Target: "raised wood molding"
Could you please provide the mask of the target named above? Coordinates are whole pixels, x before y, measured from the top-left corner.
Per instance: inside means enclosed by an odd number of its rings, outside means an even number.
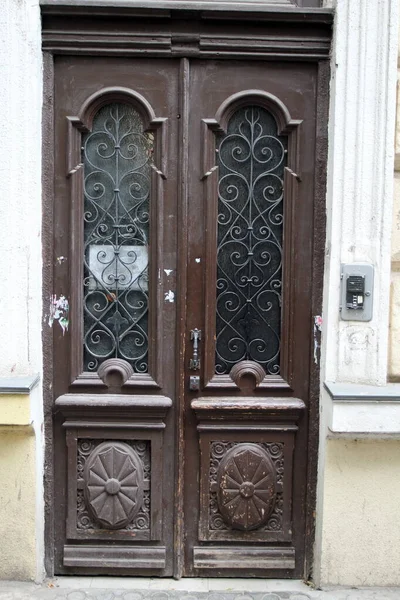
[[[294,11],[300,12],[305,15],[318,11],[323,17],[333,12],[329,9],[321,9],[322,0],[232,0],[123,0],[40,0],[39,5],[49,11],[57,11],[60,7],[64,9],[67,7],[72,10],[77,9],[89,10],[95,8],[100,11],[107,11],[111,9],[129,9],[142,11],[149,15],[158,17],[171,14],[169,12],[183,9],[187,12],[200,12],[204,14],[219,12],[232,14],[253,12],[268,13],[275,12],[286,13],[288,20]]]
[[[152,282],[156,282],[162,261],[161,251],[163,230],[158,208],[163,205],[163,188],[159,181],[167,179],[167,170],[168,152],[166,147],[168,119],[163,117],[157,117],[151,105],[142,95],[126,87],[104,87],[86,98],[76,116],[67,116],[67,157],[66,174],[70,179],[70,200],[71,240],[70,246],[71,262],[70,279],[71,299],[71,389],[82,388],[105,387],[98,373],[83,371],[83,321],[79,316],[84,314],[82,284],[84,277],[84,266],[82,258],[84,254],[83,226],[84,168],[82,161],[82,134],[91,131],[94,117],[102,107],[113,102],[125,103],[133,107],[139,114],[146,131],[153,131],[155,140],[154,145],[155,159],[151,175],[151,186],[154,191],[154,201],[151,207],[150,223],[151,237],[154,241],[150,249],[150,267],[149,276]],[[161,288],[154,285],[149,295],[149,328],[148,332],[149,352],[148,373],[133,373],[123,384],[132,387],[160,388],[162,384],[162,314],[155,309],[162,304]]]
[[[172,400],[166,396],[107,394],[65,394],[57,398],[55,402],[55,408],[56,412],[61,412],[63,416],[80,418],[85,416],[93,422],[103,418],[112,416],[116,421],[120,418],[128,417],[135,420],[144,418],[161,419],[166,416],[167,412],[172,405]],[[64,427],[74,426],[65,421]],[[123,426],[129,426],[129,423],[123,422]],[[166,425],[162,423],[163,429]]]
[[[297,422],[306,409],[304,402],[300,398],[259,397],[253,396],[245,397],[201,397],[192,401],[191,406],[199,422],[197,429],[203,431],[210,429],[217,429],[236,430],[241,429],[248,430],[253,428],[262,429],[274,429],[297,430]]]
[[[217,299],[214,291],[217,279],[217,266],[214,255],[217,244],[217,231],[215,225],[218,212],[218,167],[216,163],[216,146],[215,135],[222,132],[226,133],[230,119],[236,111],[243,107],[253,104],[261,107],[271,113],[277,124],[278,134],[287,136],[287,165],[284,169],[283,259],[282,272],[283,295],[281,345],[281,369],[279,375],[264,374],[263,380],[257,381],[257,388],[292,390],[293,362],[293,329],[294,269],[294,250],[292,232],[295,224],[298,187],[301,181],[300,162],[300,141],[302,120],[292,118],[287,106],[278,98],[272,94],[258,89],[247,89],[234,94],[226,99],[219,107],[214,117],[202,119],[202,163],[201,168],[204,184],[204,201],[206,208],[206,232],[207,238],[206,249],[206,296],[209,300],[206,307],[204,374],[206,389],[234,389],[240,386],[234,376],[215,374],[216,318],[216,309]]]
[[[93,2],[57,1],[47,0],[41,3],[43,39],[43,48],[56,54],[146,56],[170,56],[179,57],[257,59],[269,58],[275,60],[283,59],[318,60],[329,58],[333,11],[326,9],[251,3],[236,3],[228,6],[222,2],[195,3],[189,8],[181,2],[142,2],[135,4],[128,2]],[[264,27],[258,33],[246,31],[243,20],[250,24],[264,22]],[[221,24],[223,31],[216,31],[215,26]],[[273,23],[273,28],[268,28],[268,23]],[[179,19],[184,14],[185,22]],[[276,25],[282,25],[278,31]]]
[[[194,547],[194,563],[196,568],[203,569],[262,569],[271,569],[280,568],[293,569],[295,566],[295,549],[292,547],[265,547],[265,546],[245,548],[241,546],[239,547]]]
[[[166,560],[166,551],[165,547],[134,547],[126,545],[117,546],[91,545],[92,546],[72,545],[64,545],[64,565],[68,567],[105,567],[114,568],[116,567],[130,569],[134,568],[159,569],[164,569]]]

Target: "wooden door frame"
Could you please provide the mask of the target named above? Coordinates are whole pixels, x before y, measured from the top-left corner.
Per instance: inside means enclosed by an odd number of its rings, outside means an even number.
[[[321,315],[324,266],[325,232],[325,210],[330,63],[329,65],[333,14],[330,9],[290,7],[281,8],[265,6],[255,11],[244,5],[233,10],[217,1],[212,9],[201,2],[194,2],[190,9],[170,7],[177,2],[157,2],[157,10],[148,7],[153,3],[145,0],[130,7],[118,0],[102,6],[73,0],[41,0],[44,77],[43,115],[43,176],[43,322],[47,323],[49,300],[53,292],[53,265],[54,139],[53,131],[54,113],[54,57],[58,55],[92,56],[165,57],[181,58],[181,136],[185,136],[188,128],[188,58],[313,62],[317,68],[316,149],[313,238],[312,316]],[[45,568],[48,576],[54,575],[54,496],[53,455],[52,330],[44,325],[43,334],[45,445]],[[319,432],[319,401],[320,379],[319,356],[311,359],[306,508],[305,579],[312,576]],[[186,270],[181,268],[187,254],[187,239],[183,235],[178,244],[177,310],[180,317],[177,329],[177,364],[183,360],[186,332],[185,320]],[[185,174],[188,168],[187,156],[180,155],[180,177],[178,230],[185,231],[188,197]],[[241,23],[241,31],[224,39],[204,35],[203,23],[221,24],[226,27]],[[182,570],[182,557],[179,553],[184,532],[183,518],[175,518],[175,577],[180,577]],[[246,33],[254,23],[263,27],[256,39],[246,39]],[[177,490],[183,488],[183,467],[176,461]],[[176,397],[183,397],[183,377],[178,372]],[[177,431],[182,431],[183,407],[180,402],[176,425]],[[113,35],[112,24],[120,23],[123,34],[119,40]],[[178,24],[182,18],[189,24],[189,31],[183,33]],[[177,441],[177,458],[183,450],[184,441],[181,435]],[[178,503],[175,515],[182,515],[182,505]]]

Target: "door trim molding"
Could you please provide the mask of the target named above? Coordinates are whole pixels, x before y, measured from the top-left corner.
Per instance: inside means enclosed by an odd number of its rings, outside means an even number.
[[[118,2],[100,6],[83,2],[78,4],[75,0],[64,0],[60,3],[47,0],[41,4],[43,49],[56,54],[129,56],[185,57],[229,59],[242,59],[298,60],[315,61],[329,58],[333,12],[326,9],[274,9],[270,6],[262,12],[251,10],[251,5],[241,9],[221,12],[214,8],[205,11],[200,9],[148,9],[145,1],[139,6],[120,6]],[[264,22],[266,26],[258,30],[256,35],[243,27],[243,18],[248,24]],[[212,22],[229,26],[226,34],[214,33]],[[105,17],[109,19],[96,22],[96,17]],[[267,23],[273,23],[274,27],[268,31]],[[185,22],[180,24],[179,17],[184,17]],[[282,30],[277,32],[276,25],[281,26]]]
[[[303,19],[317,13],[321,22],[332,14],[332,9],[319,7],[321,0],[231,0],[133,0],[106,0],[40,0],[41,7],[49,7],[48,10],[54,13],[58,13],[60,9],[67,7],[76,13],[83,14],[84,11],[92,15],[94,9],[109,14],[111,10],[147,11],[147,16],[154,17],[169,16],[170,11],[182,11],[194,13],[201,12],[205,17],[210,14],[223,13],[223,18],[240,12],[243,19],[243,12],[246,16],[256,12],[262,15],[272,14],[272,18],[278,14],[283,14],[288,21],[292,20],[300,13]]]

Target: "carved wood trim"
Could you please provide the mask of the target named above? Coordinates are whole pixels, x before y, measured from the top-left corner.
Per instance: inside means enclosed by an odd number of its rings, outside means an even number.
[[[162,387],[162,312],[158,309],[162,304],[162,289],[157,283],[162,258],[161,254],[163,233],[159,208],[163,203],[163,191],[162,180],[167,178],[167,129],[168,119],[156,117],[150,103],[140,94],[128,88],[120,87],[106,87],[89,96],[82,105],[77,116],[67,116],[67,176],[70,180],[71,200],[70,253],[71,257],[70,284],[71,305],[70,310],[71,335],[70,340],[71,372],[71,389],[78,387],[92,388],[105,387],[97,373],[82,372],[83,358],[83,295],[82,291],[83,281],[83,246],[84,234],[83,205],[84,171],[81,159],[82,134],[91,131],[94,116],[104,106],[112,102],[120,102],[132,106],[141,116],[146,131],[154,132],[154,165],[151,177],[152,201],[150,205],[150,234],[151,240],[149,262],[149,278],[151,283],[149,292],[148,373],[133,373],[124,384],[127,386],[157,388]]]
[[[283,424],[279,430],[260,433],[249,429],[238,432],[234,431],[206,431],[200,435],[201,463],[199,541],[241,543],[246,550],[246,544],[257,542],[291,542],[293,537],[292,526],[292,491],[294,431],[288,431]],[[267,478],[262,480],[264,508],[267,512],[259,519],[256,512],[250,522],[241,522],[245,512],[246,492],[251,492],[251,486],[241,485],[260,478],[256,468],[262,464],[262,471]],[[237,508],[243,494],[241,511],[234,512],[232,521],[232,510],[226,513],[224,504],[231,499]],[[245,492],[238,497],[234,489],[243,487]],[[248,452],[252,455],[248,460],[237,461],[238,456],[245,460]],[[228,486],[227,497],[223,490]],[[254,492],[261,487],[252,488]]]
[[[117,408],[112,413],[116,418],[109,418],[102,429],[94,417],[90,423],[80,416],[74,421],[66,420],[66,443],[68,451],[68,494],[67,539],[86,542],[101,541],[132,541],[132,536],[138,541],[160,540],[162,536],[163,520],[162,514],[163,482],[163,431],[158,426],[160,418],[155,415],[146,414],[142,411],[131,413],[130,420],[136,420],[136,428],[126,426],[127,412],[124,417]],[[141,464],[138,468],[142,479],[143,499],[139,498],[137,515],[131,514],[129,519],[118,527],[114,527],[106,522],[99,525],[89,506],[91,500],[86,489],[89,481],[87,471],[100,451],[114,449],[130,454],[134,453]],[[135,520],[144,518],[146,522],[141,524]],[[114,464],[112,460],[109,464],[114,469]],[[103,476],[105,471],[101,469]]]
[[[276,471],[269,455],[263,447],[254,443],[239,443],[228,450],[218,466],[216,483],[218,508],[225,522],[234,529],[244,531],[256,530],[267,523],[276,501],[277,493]]]
[[[301,120],[292,119],[289,110],[279,98],[265,91],[251,89],[242,91],[227,98],[218,109],[214,118],[203,119],[202,124],[203,137],[202,142],[202,175],[204,186],[206,213],[206,276],[205,293],[207,300],[205,310],[204,363],[204,373],[205,389],[237,389],[238,384],[233,376],[215,374],[216,297],[216,284],[217,270],[216,257],[217,239],[216,216],[218,212],[218,167],[215,163],[215,134],[219,132],[226,133],[229,121],[233,114],[242,107],[252,104],[260,106],[272,114],[278,126],[278,135],[286,135],[288,139],[287,166],[284,172],[284,178],[282,278],[283,303],[281,313],[281,375],[264,375],[262,381],[257,382],[257,387],[269,389],[279,388],[291,391],[293,352],[293,334],[291,313],[293,301],[293,241],[292,234],[294,226],[296,201],[298,186],[301,180],[299,147],[300,141]]]
[[[144,481],[143,464],[136,452],[125,442],[113,441],[103,441],[89,455],[85,463],[83,477],[83,486],[85,502],[93,518],[104,528],[110,530],[117,530],[125,528],[138,513],[143,502],[144,488]],[[106,496],[105,502],[98,503],[100,496]],[[100,479],[99,474],[104,475]],[[127,486],[124,491],[123,485]]]

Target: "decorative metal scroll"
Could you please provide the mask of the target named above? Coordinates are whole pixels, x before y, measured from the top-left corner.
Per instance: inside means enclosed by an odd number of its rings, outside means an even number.
[[[138,112],[128,105],[115,103],[104,106],[95,116],[92,131],[83,137],[84,192],[84,369],[95,372],[103,361],[112,357],[125,359],[131,364],[135,372],[148,372],[148,255],[149,233],[149,205],[151,174],[154,135],[144,131],[143,122]]]
[[[217,264],[216,356],[215,373],[220,374],[229,373],[233,365],[243,360],[252,360],[262,365],[267,374],[280,374],[280,331],[282,275],[283,199],[283,179],[287,150],[287,138],[277,135],[277,125],[272,115],[265,109],[255,106],[247,106],[236,111],[229,122],[227,133],[219,136],[217,150],[217,158],[219,169],[217,239],[218,243]]]

